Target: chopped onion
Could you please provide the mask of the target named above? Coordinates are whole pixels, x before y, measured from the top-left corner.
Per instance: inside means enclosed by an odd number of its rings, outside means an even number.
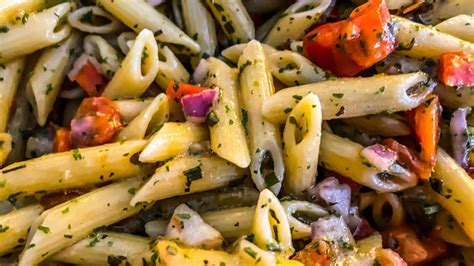
[[[328,177],[322,181],[317,184],[309,193],[314,194],[316,198],[323,200],[329,207],[327,208],[339,214],[343,217],[344,221],[348,222],[349,216],[349,211],[351,200],[351,191],[350,187],[346,184],[340,184],[338,180],[334,177]]]
[[[209,64],[206,59],[200,59],[200,60],[194,71],[193,76],[194,83],[195,82],[201,84],[204,80],[206,77],[208,72]]]
[[[464,168],[466,168],[468,163],[467,164],[468,146],[468,139],[467,132],[468,128],[466,116],[470,113],[471,109],[468,107],[460,108],[455,111],[452,115],[450,123],[450,131],[451,137],[452,143],[451,141],[453,157],[458,164]]]
[[[375,144],[364,148],[361,152],[361,156],[365,158],[369,163],[381,171],[388,171],[390,167],[396,162],[398,158],[396,153],[385,146],[379,144]]]
[[[85,53],[83,53],[74,63],[72,68],[67,75],[70,81],[74,81],[81,70],[85,65],[89,62],[94,65],[94,66],[98,71],[99,72],[103,74],[101,71],[101,67],[99,62],[93,57]]]
[[[194,123],[200,123],[204,122],[207,115],[212,109],[214,105],[218,98],[218,89],[207,89],[202,92],[190,95],[186,95],[181,98],[181,102],[186,119]]]

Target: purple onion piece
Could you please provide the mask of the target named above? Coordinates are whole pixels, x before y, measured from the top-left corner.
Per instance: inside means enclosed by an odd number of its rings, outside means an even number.
[[[218,98],[218,90],[214,89],[207,89],[202,92],[190,95],[187,95],[181,98],[181,102],[183,110],[187,120],[196,123],[200,123],[204,122],[207,115],[212,109]]]
[[[466,117],[470,113],[471,109],[468,107],[457,109],[452,115],[450,123],[450,129],[452,153],[453,157],[458,164],[464,168],[466,168],[468,163],[468,157],[467,159],[468,151],[468,141],[467,130],[468,130]]]
[[[350,187],[346,184],[340,184],[338,180],[334,177],[328,177],[320,182],[314,187],[309,190],[308,193],[312,194],[312,198],[320,199],[326,203],[329,207],[327,208],[339,214],[343,217],[344,221],[348,222],[349,216],[349,211],[351,200],[351,191]]]
[[[381,171],[389,171],[390,166],[391,166],[396,162],[398,158],[395,152],[380,144],[375,144],[364,148],[361,152],[361,156],[365,158],[369,163]]]

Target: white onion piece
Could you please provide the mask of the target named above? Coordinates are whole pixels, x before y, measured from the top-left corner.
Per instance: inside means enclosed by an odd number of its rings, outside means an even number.
[[[334,177],[328,177],[322,181],[317,184],[314,188],[310,189],[310,194],[314,194],[316,197],[321,199],[327,203],[329,209],[339,214],[343,217],[344,221],[348,222],[349,218],[349,211],[351,200],[351,191],[350,187],[346,184],[340,184],[338,180]]]
[[[201,84],[207,76],[209,68],[209,63],[204,59],[200,59],[200,60],[194,71],[193,76],[193,81],[199,84]]]
[[[390,166],[391,166],[398,160],[397,155],[395,152],[380,144],[375,144],[364,148],[361,152],[361,156],[366,159],[369,163],[381,171],[389,171]]]
[[[470,113],[471,109],[468,107],[463,107],[465,108],[460,108],[455,111],[452,115],[450,123],[450,131],[451,137],[452,143],[451,141],[453,157],[460,166],[464,168],[467,166],[467,162],[468,148],[467,150],[468,139],[467,132],[468,128],[466,116]]]

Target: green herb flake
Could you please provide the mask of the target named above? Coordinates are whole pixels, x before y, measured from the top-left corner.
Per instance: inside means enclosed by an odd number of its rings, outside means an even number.
[[[78,161],[76,160],[82,160],[83,158],[83,157],[80,153],[79,149],[73,149],[72,151],[72,155],[74,159],[74,160]]]
[[[250,247],[245,247],[243,250],[251,257],[254,259],[258,258],[257,257],[257,253]]]
[[[6,232],[9,228],[9,226],[4,225],[0,224],[0,233],[2,233]]]
[[[186,177],[186,185],[185,192],[189,192],[191,183],[196,180],[202,179],[202,171],[200,166],[198,166],[193,168],[192,168],[185,171],[183,173]]]
[[[1,26],[0,27],[0,33],[5,33],[9,32],[9,28],[5,25]]]
[[[69,213],[69,207],[66,208],[62,210],[61,211],[62,215],[63,214]]]
[[[215,112],[210,112],[207,116],[206,118],[206,122],[209,127],[213,127],[215,125],[219,122],[219,119],[216,113]]]
[[[42,231],[43,233],[48,234],[50,233],[50,228],[40,225],[38,226],[38,230]]]
[[[191,217],[191,215],[186,213],[180,213],[176,214],[177,217],[182,220],[189,220]]]
[[[333,97],[340,99],[343,98],[344,94],[345,93],[333,93],[333,95],[332,93]]]

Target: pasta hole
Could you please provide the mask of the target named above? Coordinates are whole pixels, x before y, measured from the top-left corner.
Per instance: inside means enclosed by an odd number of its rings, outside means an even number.
[[[298,210],[291,214],[291,215],[299,221],[305,224],[309,225],[313,222],[317,220],[320,216],[314,213],[305,211],[300,211]]]
[[[68,25],[67,20],[67,16],[63,15],[64,16],[59,17],[56,27],[54,29],[54,33],[56,33],[60,32]]]
[[[264,179],[265,184],[268,189],[279,182],[279,178],[276,175],[274,169],[274,163],[273,158],[271,152],[267,151],[266,150],[263,156],[262,162],[260,166],[260,172]]]
[[[158,55],[159,61],[164,62],[168,61],[167,60],[167,57],[164,55],[163,54],[161,51],[161,48],[158,53]]]
[[[309,129],[308,124],[308,118],[303,116],[305,114],[303,113],[300,117],[300,119],[299,120],[295,119],[295,135],[294,133],[295,139],[295,144],[299,144],[304,138],[304,136],[308,133]]]
[[[152,66],[152,64],[150,60],[150,53],[151,49],[150,49],[146,46],[145,45],[142,51],[141,62],[141,72],[142,76],[146,76],[148,72]]]

